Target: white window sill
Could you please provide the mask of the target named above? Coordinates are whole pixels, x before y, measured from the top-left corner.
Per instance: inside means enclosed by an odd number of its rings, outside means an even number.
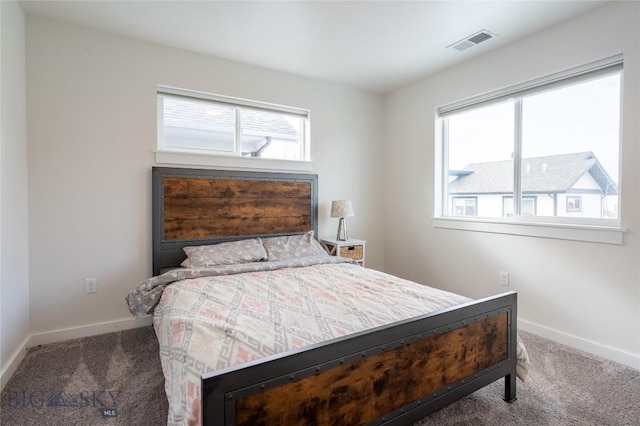
[[[309,161],[300,161],[269,159],[233,156],[216,155],[205,153],[199,153],[163,150],[155,150],[156,163],[163,164],[198,166],[207,166],[233,170],[237,169],[242,170],[275,171],[309,173],[313,171],[313,163]]]
[[[503,234],[557,239],[601,243],[622,245],[624,241],[624,235],[626,229],[616,226],[575,225],[551,223],[527,222],[510,222],[504,221],[446,217],[432,217],[432,223],[435,228],[451,229]]]

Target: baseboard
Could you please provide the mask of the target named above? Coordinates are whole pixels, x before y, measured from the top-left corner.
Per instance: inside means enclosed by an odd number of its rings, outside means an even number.
[[[73,339],[86,337],[129,329],[151,325],[152,323],[152,317],[149,316],[137,319],[129,318],[99,323],[92,324],[84,326],[55,330],[39,333],[30,334],[26,348]]]
[[[585,339],[532,323],[518,318],[518,328],[532,333],[556,342],[582,350],[589,353],[603,357],[615,362],[640,370],[640,356],[629,353],[613,348]]]
[[[0,391],[3,390],[6,385],[17,369],[27,353],[25,349],[30,336],[27,336],[23,342],[19,345],[17,350],[12,354],[5,366],[3,366],[0,375]]]

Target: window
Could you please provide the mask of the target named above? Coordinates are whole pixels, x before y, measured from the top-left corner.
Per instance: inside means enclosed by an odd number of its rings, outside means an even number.
[[[209,94],[165,87],[159,87],[157,96],[158,102],[158,151],[206,156],[208,155],[273,160],[309,161],[309,142],[308,138],[309,114],[307,110]]]
[[[521,215],[534,216],[536,215],[536,197],[523,197],[521,207]],[[503,199],[503,217],[513,217],[513,196],[504,196]]]
[[[566,201],[566,211],[569,212],[574,213],[578,213],[582,211],[582,197],[580,196],[567,196]]]
[[[452,209],[454,216],[476,216],[476,207],[477,199],[475,198],[453,197],[452,201],[453,201]]]
[[[439,119],[442,123],[442,185],[438,193],[440,210],[435,212],[437,217],[468,216],[466,201],[473,199],[473,215],[482,220],[504,218],[512,222],[539,222],[604,226],[619,225],[619,175],[622,59],[620,55],[570,70],[439,108]]]

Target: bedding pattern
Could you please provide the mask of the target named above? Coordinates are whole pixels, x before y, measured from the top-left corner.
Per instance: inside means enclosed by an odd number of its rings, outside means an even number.
[[[297,267],[276,267],[268,264],[280,262],[262,262],[261,269],[256,264],[249,264],[252,271],[237,273],[207,269],[173,271],[171,277],[155,277],[139,286],[145,289],[136,296],[146,292],[157,296],[159,288],[164,289],[154,312],[154,327],[159,340],[161,361],[169,404],[168,425],[200,425],[200,395],[201,374],[275,354],[467,302],[471,299],[411,282],[377,271],[363,268],[335,257],[318,256],[291,260]],[[153,296],[138,307],[142,313],[153,301]],[[135,306],[140,297],[131,297],[130,306]]]

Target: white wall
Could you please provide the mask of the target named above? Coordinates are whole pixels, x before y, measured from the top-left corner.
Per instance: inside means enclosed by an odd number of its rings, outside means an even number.
[[[413,84],[388,96],[385,102],[385,174],[386,178],[385,263],[387,271],[414,280],[473,297],[479,297],[497,293],[506,288],[498,286],[498,270],[509,271],[513,289],[518,291],[520,324],[541,334],[599,353],[640,368],[640,292],[639,207],[640,189],[639,168],[640,66],[639,2],[614,2],[542,32]],[[432,228],[430,219],[434,210],[434,162],[435,140],[434,117],[437,106],[528,80],[622,52],[624,56],[622,190],[621,216],[623,225],[629,229],[622,246],[441,229]],[[397,206],[401,206],[401,215],[396,212]]]
[[[131,318],[123,299],[133,286],[151,275],[151,168],[154,164],[156,137],[156,85],[160,84],[311,109],[312,160],[319,179],[320,215],[320,236],[334,236],[338,220],[328,218],[331,199],[352,198],[357,216],[348,220],[351,236],[367,239],[367,262],[371,267],[383,268],[382,200],[382,142],[383,100],[381,96],[347,87],[213,58],[35,17],[27,17],[27,92],[29,127],[29,203],[31,332],[39,333]],[[98,293],[84,295],[85,277],[97,277]]]
[[[3,387],[24,354],[23,347],[29,333],[28,227],[27,180],[27,137],[26,104],[25,53],[25,15],[15,1],[1,1],[0,6],[1,15],[0,130],[0,349],[1,387]]]

